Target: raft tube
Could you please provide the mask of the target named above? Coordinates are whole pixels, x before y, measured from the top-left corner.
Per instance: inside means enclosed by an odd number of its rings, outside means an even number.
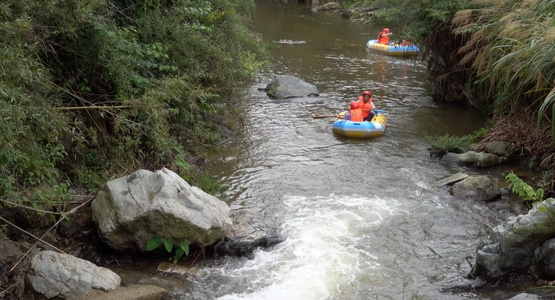
[[[375,52],[392,56],[399,57],[409,57],[417,55],[420,49],[416,45],[405,46],[395,45],[390,42],[390,45],[378,44],[376,40],[369,40],[366,45],[369,50]]]
[[[375,110],[376,115],[373,118],[371,122],[366,121],[360,122],[355,122],[348,120],[337,119],[334,123],[332,129],[333,133],[340,136],[352,138],[361,138],[361,139],[374,137],[381,136],[385,133],[386,127],[386,118],[383,114],[384,110]],[[339,115],[345,115],[348,112],[344,112]]]

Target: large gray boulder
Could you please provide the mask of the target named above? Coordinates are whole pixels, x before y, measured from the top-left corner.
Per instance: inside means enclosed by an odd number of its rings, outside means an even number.
[[[454,184],[452,188],[452,193],[455,198],[459,199],[463,199],[479,201],[490,201],[495,199],[501,196],[501,190],[496,186],[492,182],[490,178],[484,175],[478,176],[471,176],[461,181]]]
[[[271,82],[266,86],[265,90],[268,96],[272,98],[279,99],[296,98],[303,97],[318,96],[319,94],[318,90],[314,85],[307,83],[296,77],[287,75],[279,75]]]
[[[508,222],[503,226],[496,227],[490,236],[490,241],[480,249],[476,253],[474,265],[470,275],[474,277],[478,276],[489,282],[497,282],[498,280],[507,278],[512,272],[525,272],[532,266],[534,250],[541,245],[547,240],[555,237],[555,200],[547,202],[545,200],[542,205],[548,210],[545,212],[541,212],[538,206],[532,209],[525,215],[520,215],[512,221]]]
[[[144,170],[137,171],[127,176],[110,181],[101,188],[92,204],[93,221],[97,224],[99,233],[103,241],[113,249],[123,251],[146,252],[146,246],[148,241],[152,236],[157,235],[162,238],[171,237],[174,244],[178,244],[185,240],[190,244],[197,243],[204,245],[210,245],[223,238],[232,226],[229,207],[226,203],[196,187],[190,185],[178,175],[165,168],[155,172]]]
[[[99,267],[88,261],[77,258],[70,255],[58,253],[53,251],[41,251],[32,258],[26,279],[29,286],[36,292],[44,295],[49,299],[54,297],[58,297],[62,299],[80,299],[93,290],[100,290],[107,291],[115,289],[121,284],[121,278],[117,274],[106,268]]]

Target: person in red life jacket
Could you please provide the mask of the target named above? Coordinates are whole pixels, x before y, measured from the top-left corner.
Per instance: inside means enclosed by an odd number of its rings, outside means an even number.
[[[364,121],[363,112],[359,107],[359,103],[355,101],[352,101],[350,105],[350,109],[348,114],[342,117],[340,116],[337,118],[341,118],[344,120],[349,120],[355,122],[360,122]]]
[[[408,46],[412,45],[412,40],[409,38],[405,39],[407,40],[404,39],[401,45],[402,46]]]
[[[371,121],[374,116],[373,110],[376,108],[371,97],[371,92],[369,91],[364,91],[362,96],[359,96],[358,101],[358,108],[362,110],[363,114],[363,117],[364,121]],[[349,108],[350,107],[346,107],[343,109],[348,110]]]
[[[392,34],[389,29],[390,28],[384,28],[382,32],[380,32],[378,36],[377,43],[380,44],[389,45],[389,35],[393,35]]]
[[[359,108],[363,111],[364,121],[371,121],[375,114],[374,114],[373,110],[375,109],[375,105],[373,104],[373,100],[371,97],[371,92],[369,91],[364,91],[362,96],[359,97]]]

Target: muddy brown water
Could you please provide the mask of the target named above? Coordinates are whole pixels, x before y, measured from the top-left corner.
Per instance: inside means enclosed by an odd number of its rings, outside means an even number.
[[[157,284],[171,290],[175,299],[447,299],[503,299],[523,291],[524,287],[501,288],[449,293],[441,292],[442,287],[464,283],[475,251],[483,237],[507,218],[496,207],[453,199],[446,188],[433,186],[433,182],[458,172],[490,175],[499,186],[504,185],[502,178],[514,166],[506,166],[482,170],[446,164],[430,157],[425,136],[440,134],[462,135],[471,133],[485,125],[485,116],[472,109],[434,103],[431,98],[431,85],[426,79],[426,65],[419,60],[396,58],[368,52],[365,48],[366,41],[376,37],[382,27],[353,23],[332,12],[313,12],[304,4],[256,0],[254,28],[265,41],[273,44],[271,51],[273,67],[248,90],[243,100],[247,107],[244,131],[224,144],[225,151],[213,157],[208,164],[208,172],[229,188],[224,197],[230,201],[234,219],[257,216],[278,229],[287,241],[271,248],[256,250],[254,258],[222,258],[197,262],[192,275],[183,277],[156,274],[154,265],[116,268],[126,282]],[[331,115],[337,113],[366,89],[372,92],[375,105],[386,112],[388,120],[386,135],[369,140],[353,140],[334,136],[331,131],[332,119],[312,119],[313,115]],[[318,87],[319,97],[280,100],[269,99],[261,90],[277,74],[296,76]]]

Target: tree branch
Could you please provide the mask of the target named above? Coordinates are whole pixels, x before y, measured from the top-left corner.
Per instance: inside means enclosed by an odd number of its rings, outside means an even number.
[[[33,248],[37,245],[38,241],[30,247],[30,248],[18,261],[10,270],[9,273],[11,273],[24,258],[30,253]],[[66,215],[69,215],[74,213],[79,209],[84,206],[95,198],[91,198],[85,202],[66,213]],[[44,238],[51,230],[59,225],[64,218],[60,218],[56,223],[41,236],[41,238]],[[60,252],[64,253],[63,251],[59,250]]]
[[[4,218],[0,216],[0,220],[1,220],[15,228],[23,232],[37,240],[50,247],[62,253],[66,254],[65,252],[61,250],[47,242],[27,231],[10,222]]]

